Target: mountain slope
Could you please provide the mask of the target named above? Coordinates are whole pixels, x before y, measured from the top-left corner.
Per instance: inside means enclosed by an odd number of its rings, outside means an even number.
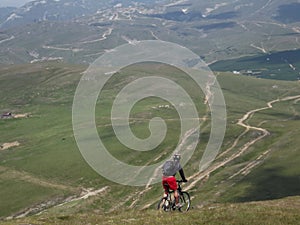
[[[298,48],[297,50],[293,50],[277,52],[271,52],[268,54],[263,54],[255,56],[242,57],[237,59],[226,60],[222,60],[212,64],[210,66],[211,69],[217,71],[235,71],[235,73],[262,78],[271,78],[286,80],[300,80],[300,73],[298,68],[300,68],[300,51]]]
[[[266,55],[274,53],[299,49],[299,20],[293,9],[299,7],[299,3],[292,1],[285,2],[279,1],[255,1],[250,4],[243,0],[235,1],[215,1],[211,2],[199,1],[158,1],[154,4],[149,1],[136,2],[128,1],[108,1],[96,3],[90,0],[84,4],[80,1],[74,1],[71,5],[65,1],[39,1],[33,2],[19,9],[20,13],[15,12],[15,16],[11,15],[15,20],[8,20],[13,23],[5,29],[3,26],[0,40],[1,62],[5,64],[22,63],[59,59],[68,62],[84,64],[89,64],[105,52],[122,44],[138,40],[151,40],[156,39],[178,43],[190,49],[203,58],[208,64],[225,59],[240,58],[246,56]],[[34,11],[43,13],[44,19]],[[17,29],[13,27],[18,26],[19,22],[24,24]],[[281,69],[290,63],[286,62]],[[54,16],[57,11],[60,16]],[[52,9],[51,13],[44,12]],[[272,78],[277,78],[277,74]]]
[[[0,119],[1,145],[18,142],[18,146],[11,145],[11,148],[0,150],[0,172],[1,182],[0,195],[2,200],[0,204],[2,218],[9,216],[30,215],[62,203],[61,211],[73,215],[83,211],[115,212],[124,209],[152,209],[161,195],[162,189],[160,184],[143,187],[133,187],[118,185],[103,178],[93,171],[83,159],[78,150],[73,134],[71,116],[72,101],[75,89],[85,67],[63,64],[56,62],[1,67],[0,88],[1,99],[0,104],[1,113],[10,112],[15,115],[28,114],[25,118]],[[300,110],[299,105],[299,83],[251,78],[222,73],[217,76],[225,96],[228,118],[227,130],[220,154],[208,169],[199,174],[199,160],[208,140],[210,129],[209,120],[202,125],[201,140],[193,157],[184,168],[189,181],[183,188],[191,193],[193,204],[195,208],[215,202],[239,202],[272,199],[300,195],[299,184],[299,153],[298,149],[299,121]],[[204,97],[196,91],[194,86],[183,77],[181,72],[165,66],[147,64],[140,67],[137,65],[126,69],[108,84],[104,93],[107,100],[96,107],[96,122],[100,137],[114,156],[122,161],[135,165],[151,164],[156,158],[165,159],[176,146],[178,135],[178,116],[173,109],[155,109],[167,103],[158,99],[151,99],[140,102],[133,108],[131,121],[132,129],[139,137],[147,137],[149,120],[153,117],[161,116],[166,120],[168,131],[166,138],[156,151],[137,153],[126,148],[116,140],[111,124],[109,109],[109,102],[122,86],[133,79],[133,74],[151,75],[156,74],[165,75],[183,84],[192,95],[196,94],[200,114],[205,116],[205,109],[201,103]],[[85,196],[94,196],[84,200]]]

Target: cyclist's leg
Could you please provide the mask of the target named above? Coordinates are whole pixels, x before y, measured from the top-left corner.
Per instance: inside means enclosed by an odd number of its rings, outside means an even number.
[[[164,194],[160,201],[159,202],[157,208],[158,210],[163,209],[165,211],[170,211],[170,199],[168,199],[169,193],[169,185],[167,181],[166,177],[163,177],[162,180],[162,185],[164,189]]]
[[[174,190],[174,196],[176,205],[180,204],[179,203],[179,195],[177,190]]]
[[[167,177],[162,177],[162,185],[164,189],[164,193],[163,196],[158,205],[158,209],[161,208],[163,208],[166,212],[167,208],[166,207],[168,206],[165,206],[170,204],[166,204],[168,200],[167,201],[169,190],[169,185],[167,179]]]
[[[178,187],[175,176],[169,176],[171,177],[167,177],[166,180],[168,183],[170,189],[174,191],[175,206],[176,205],[178,205],[179,201],[179,197],[178,190],[177,192]]]
[[[164,193],[163,197],[166,198],[168,194],[169,190],[169,185],[167,177],[163,177],[162,180],[162,185],[164,189]]]

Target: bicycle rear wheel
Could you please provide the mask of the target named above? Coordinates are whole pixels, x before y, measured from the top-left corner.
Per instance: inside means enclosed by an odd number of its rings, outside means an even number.
[[[179,203],[180,203],[182,207],[178,210],[183,211],[188,211],[190,209],[191,203],[190,197],[189,193],[185,192],[181,192],[180,198],[179,199]]]
[[[170,201],[167,199],[163,198],[158,202],[157,209],[159,210],[163,210],[167,212],[168,211],[170,211],[171,207]]]

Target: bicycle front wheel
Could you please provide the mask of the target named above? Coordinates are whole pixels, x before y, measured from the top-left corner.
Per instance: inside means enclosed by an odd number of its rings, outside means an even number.
[[[180,211],[188,211],[190,209],[191,203],[190,197],[189,193],[185,192],[182,192],[180,196],[179,201],[182,207],[181,206]]]

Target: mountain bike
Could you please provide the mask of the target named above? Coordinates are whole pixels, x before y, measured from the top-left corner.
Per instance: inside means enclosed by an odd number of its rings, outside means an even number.
[[[171,194],[175,192],[173,191],[168,188],[168,192],[166,197],[161,198],[157,206],[158,211],[159,210],[161,209],[167,212],[176,210],[176,204],[174,194]],[[190,209],[191,203],[190,196],[188,192],[184,191],[183,192],[180,184],[184,182],[181,180],[176,180],[176,181],[178,184],[178,189],[177,189],[179,197],[179,202],[181,206],[182,207],[177,209],[182,212],[187,211]],[[166,186],[168,186],[167,183]]]

